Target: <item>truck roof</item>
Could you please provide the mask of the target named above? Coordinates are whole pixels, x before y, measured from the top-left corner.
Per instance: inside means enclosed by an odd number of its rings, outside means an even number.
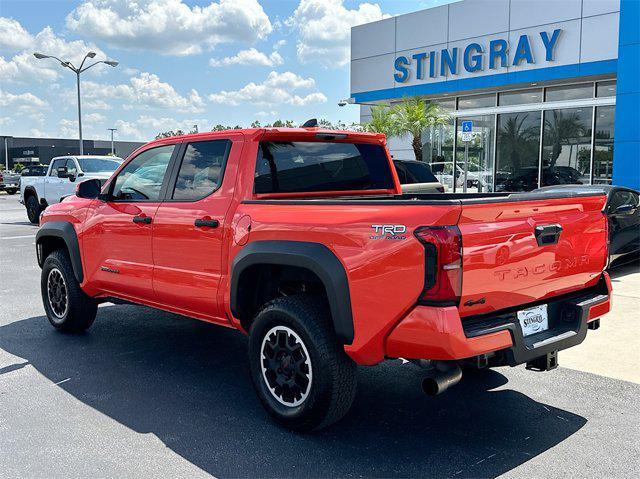
[[[297,138],[304,139],[306,136],[310,139],[317,138],[321,134],[321,139],[330,140],[340,140],[374,142],[386,142],[386,136],[381,133],[374,133],[344,130],[334,130],[318,127],[298,128],[276,127],[263,127],[261,128],[249,128],[213,131],[183,135],[158,139],[145,144],[140,148],[145,148],[151,144],[159,144],[172,143],[178,139],[178,141],[202,141],[208,139],[214,139],[221,136],[227,136],[231,134],[239,134],[251,138],[264,136],[270,139],[276,139],[282,137],[283,140],[289,140],[293,138]]]

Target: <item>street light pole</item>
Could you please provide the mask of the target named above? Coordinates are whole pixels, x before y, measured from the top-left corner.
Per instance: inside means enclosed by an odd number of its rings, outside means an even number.
[[[117,128],[108,128],[108,129],[111,133],[111,154],[114,155],[115,155],[114,144],[114,132],[117,131]]]
[[[13,137],[9,136],[5,136],[4,139],[5,159],[5,170],[9,170],[8,150],[8,139]]]
[[[78,116],[79,138],[79,153],[81,157],[84,153],[83,144],[82,128],[81,109],[81,104],[80,81],[80,71],[76,71],[77,85],[77,98]]]
[[[37,59],[43,59],[52,58],[58,61],[62,66],[71,70],[76,74],[77,86],[78,114],[79,142],[79,147],[80,155],[84,155],[82,132],[81,107],[80,78],[81,73],[98,64],[103,63],[113,67],[117,66],[119,62],[112,60],[107,60],[97,61],[83,68],[85,61],[89,58],[94,58],[97,54],[91,51],[86,54],[78,68],[75,67],[71,62],[62,60],[54,56],[35,52],[34,55]]]

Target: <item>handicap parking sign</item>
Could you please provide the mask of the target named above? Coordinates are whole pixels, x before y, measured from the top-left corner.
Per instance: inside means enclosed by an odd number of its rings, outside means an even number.
[[[465,121],[462,121],[462,132],[465,133],[471,133],[472,131],[473,125],[473,121],[469,120]]]

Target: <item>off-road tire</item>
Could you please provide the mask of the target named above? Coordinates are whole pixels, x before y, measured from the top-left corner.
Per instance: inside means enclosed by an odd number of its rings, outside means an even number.
[[[26,198],[25,204],[29,221],[34,224],[39,224],[39,218],[41,210],[41,207],[35,195],[31,194]]]
[[[356,364],[347,355],[338,340],[333,329],[328,308],[323,299],[303,294],[277,298],[265,304],[255,317],[250,330],[248,352],[252,381],[259,399],[266,410],[280,424],[292,430],[303,432],[322,429],[341,419],[349,411],[356,392]],[[276,327],[283,327],[292,330],[301,340],[309,355],[312,373],[307,397],[297,406],[281,404],[271,390],[263,370],[263,345],[266,335]]]
[[[49,322],[59,331],[73,333],[85,331],[93,324],[97,313],[97,302],[82,291],[73,271],[70,259],[67,251],[63,249],[57,249],[47,256],[44,262],[41,275],[41,291],[43,303]],[[57,291],[64,289],[66,297],[66,308],[62,300],[50,299],[50,293],[53,289]],[[51,293],[58,298],[63,295]]]

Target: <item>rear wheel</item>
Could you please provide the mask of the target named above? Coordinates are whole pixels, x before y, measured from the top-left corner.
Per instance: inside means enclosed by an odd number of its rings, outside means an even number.
[[[88,329],[94,322],[97,311],[97,302],[82,291],[74,273],[67,251],[59,249],[52,252],[44,261],[41,277],[41,288],[42,298],[48,320],[56,329],[66,332],[79,332]]]
[[[307,295],[299,295],[279,298],[267,303],[257,315],[250,329],[249,344],[249,359],[253,384],[263,406],[276,421],[288,428],[299,431],[309,431],[323,428],[339,420],[348,412],[356,392],[356,365],[346,354],[333,331],[328,310],[321,300]]]
[[[26,205],[27,215],[30,222],[34,224],[39,224],[39,217],[41,210],[41,208],[37,199],[34,195],[29,195],[26,200]]]

